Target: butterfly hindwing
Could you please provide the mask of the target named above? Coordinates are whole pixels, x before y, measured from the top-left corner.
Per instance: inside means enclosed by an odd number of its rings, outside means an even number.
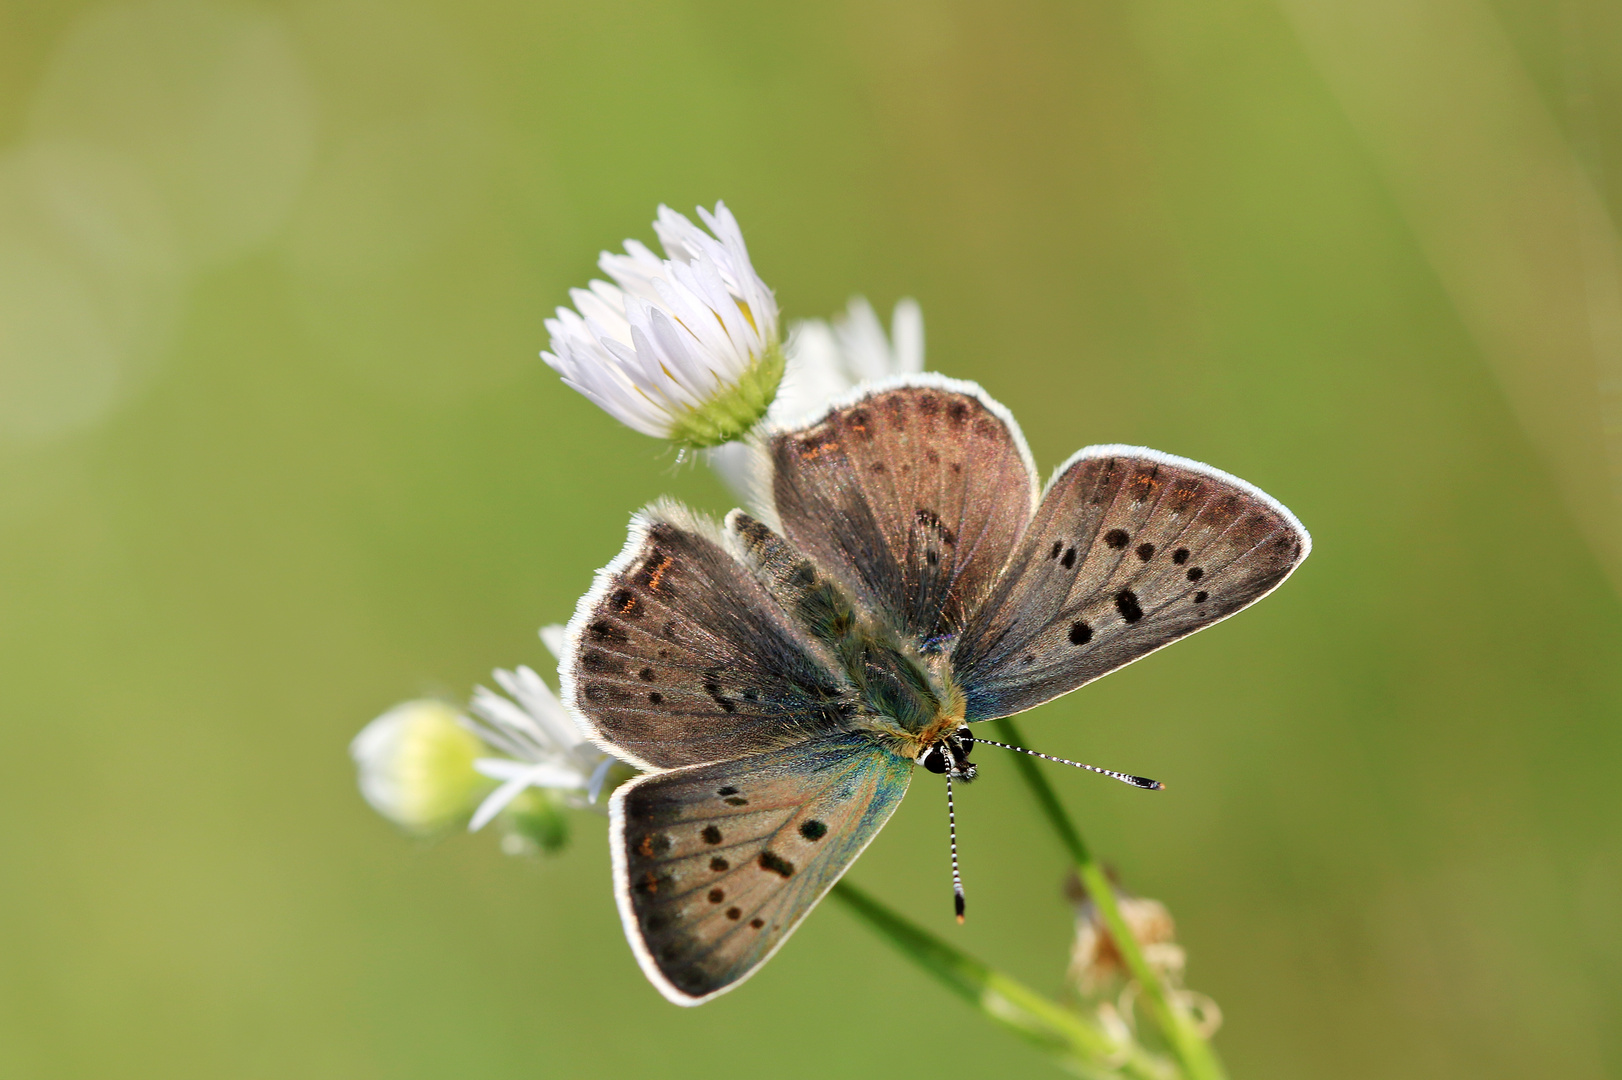
[[[914,377],[905,383],[875,387],[809,425],[777,433],[768,440],[772,494],[782,533],[798,549],[839,580],[865,605],[923,644],[958,631],[988,591],[1034,509],[1037,481],[1027,448],[1010,415],[971,384],[930,377]]]
[[[611,834],[618,902],[627,934],[646,974],[672,1002],[695,1005],[744,980],[779,947],[885,823],[906,790],[912,766],[864,734],[826,736],[764,754],[643,776],[621,787],[610,802]]]
[[[720,540],[715,531],[672,504],[661,504],[636,517],[626,549],[600,574],[570,623],[567,659],[561,666],[564,699],[577,708],[601,743],[637,765],[670,768],[756,753],[850,727],[851,695],[846,681]]]
[[[953,668],[967,696],[969,721],[1015,714],[1065,693],[1240,610],[1278,586],[1310,551],[1310,537],[1290,512],[1254,487],[1202,464],[1140,448],[1111,446],[1083,449],[1058,473],[987,602],[953,647]]]

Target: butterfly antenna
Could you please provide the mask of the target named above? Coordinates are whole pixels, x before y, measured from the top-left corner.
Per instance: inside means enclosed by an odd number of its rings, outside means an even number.
[[[990,745],[1108,776],[1138,788],[1148,790],[1162,790],[1167,786],[1158,781],[1053,756],[1013,745],[975,737],[975,745]]]
[[[946,776],[951,863],[954,894],[954,902],[956,921],[961,925],[965,920],[966,900],[960,872],[955,825],[955,811],[951,776],[949,772]]]

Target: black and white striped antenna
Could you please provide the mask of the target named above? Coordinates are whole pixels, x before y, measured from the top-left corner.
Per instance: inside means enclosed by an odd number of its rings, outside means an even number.
[[[966,899],[960,872],[955,825],[955,812],[951,773],[947,772],[946,777],[951,864],[954,894],[954,904],[956,921],[961,924],[965,921]]]
[[[991,745],[1054,762],[1082,769],[1113,778],[1138,788],[1148,790],[1164,790],[1166,785],[1155,780],[1065,759],[1005,743],[976,737],[975,741],[976,745]]]

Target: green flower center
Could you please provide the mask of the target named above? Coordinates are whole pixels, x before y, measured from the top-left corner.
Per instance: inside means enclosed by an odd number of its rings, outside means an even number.
[[[774,343],[766,353],[741,376],[699,406],[678,417],[672,425],[669,438],[677,444],[698,449],[718,446],[741,438],[761,420],[775,398],[784,374],[785,358],[781,345]]]

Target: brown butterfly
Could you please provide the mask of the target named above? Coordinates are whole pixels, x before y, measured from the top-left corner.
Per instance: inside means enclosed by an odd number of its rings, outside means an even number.
[[[973,385],[929,375],[867,386],[811,423],[765,433],[758,442],[762,504],[755,516],[734,509],[719,527],[670,502],[657,503],[634,518],[625,549],[601,572],[570,622],[563,695],[601,746],[648,772],[618,789],[610,803],[615,890],[628,938],[647,977],[674,1003],[700,1004],[740,983],[768,959],[867,845],[900,802],[916,764],[951,779],[972,779],[970,724],[1031,709],[1239,611],[1279,585],[1308,554],[1311,539],[1290,511],[1251,485],[1202,464],[1141,448],[1100,445],[1077,452],[1041,491],[1027,445],[1009,412]],[[1143,788],[1155,782],[1109,772]]]

